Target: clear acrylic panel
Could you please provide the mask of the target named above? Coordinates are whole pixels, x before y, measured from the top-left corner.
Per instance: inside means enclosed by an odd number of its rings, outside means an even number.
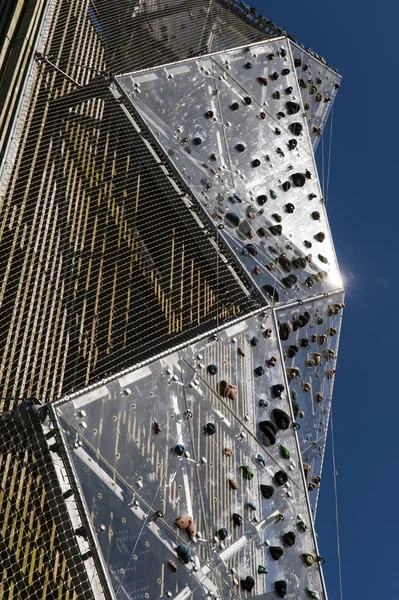
[[[305,597],[305,586],[317,592],[320,599],[325,597],[319,561],[307,567],[302,553],[318,555],[288,396],[285,388],[278,398],[276,385],[284,385],[284,369],[273,313],[269,310],[218,333],[218,337],[204,340],[58,406],[56,410],[80,481],[117,598],[206,598],[245,598],[245,580],[254,579],[253,595],[275,598],[275,582],[286,581],[287,593]],[[275,443],[260,430],[259,422],[273,420],[277,407],[289,417],[288,428],[277,431]],[[192,516],[195,528],[191,536],[176,527],[175,520],[182,515]],[[175,548],[186,543],[192,556],[186,565],[179,559]],[[272,560],[270,547],[281,547],[284,555],[278,560]],[[291,548],[282,537],[288,532],[294,532],[295,543]],[[240,524],[234,525],[233,514],[239,515]],[[273,491],[271,498],[262,497],[261,484],[266,495]],[[258,574],[259,565],[269,571]],[[268,361],[275,358],[275,367]]]

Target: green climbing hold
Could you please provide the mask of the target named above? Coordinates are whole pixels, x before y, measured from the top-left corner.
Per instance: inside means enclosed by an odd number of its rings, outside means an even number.
[[[297,391],[293,389],[291,391],[291,396],[292,400],[296,400],[298,395]]]
[[[321,316],[318,316],[317,319],[317,324],[323,324],[324,320],[325,319]]]
[[[258,567],[258,574],[267,574],[268,572],[268,571],[264,566],[260,565]]]
[[[325,264],[329,263],[328,262],[328,259],[322,255],[320,254],[319,253],[318,257],[321,262]]]
[[[308,594],[310,598],[317,600],[319,597],[318,593],[312,590],[307,587],[305,587],[306,591]]]
[[[274,213],[271,215],[274,220],[279,223],[281,223],[282,219],[282,218],[279,214],[275,213]]]
[[[254,476],[253,471],[246,465],[242,465],[241,468],[244,478],[248,480],[252,480]]]
[[[281,445],[280,446],[280,450],[281,456],[285,459],[289,459],[290,457],[290,453],[288,449],[285,446]]]
[[[281,134],[281,130],[280,129],[276,127],[275,129],[275,133],[276,135],[280,135]]]
[[[276,99],[280,99],[280,93],[279,91],[275,91],[272,95],[273,98]]]
[[[298,529],[302,532],[306,532],[307,528],[306,522],[302,520],[298,520],[297,525]]]
[[[277,195],[275,191],[273,190],[269,190],[271,198],[274,199],[278,198],[277,197]]]

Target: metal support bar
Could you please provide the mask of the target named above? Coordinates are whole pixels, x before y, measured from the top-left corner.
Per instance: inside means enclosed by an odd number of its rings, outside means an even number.
[[[87,538],[103,589],[105,595],[108,600],[116,600],[112,585],[108,576],[104,560],[97,542],[95,534],[85,502],[82,488],[76,475],[75,468],[69,454],[54,407],[50,402],[47,406],[50,420],[54,428],[56,439],[60,447],[60,453],[63,463],[64,468],[66,469],[70,485],[74,493],[74,497],[82,523],[85,527],[88,534]]]

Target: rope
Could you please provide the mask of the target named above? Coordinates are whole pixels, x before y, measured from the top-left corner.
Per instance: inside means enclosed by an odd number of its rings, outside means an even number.
[[[336,531],[338,565],[339,587],[340,591],[340,600],[344,599],[343,598],[342,580],[341,559],[340,544],[339,523],[338,498],[337,489],[337,473],[335,457],[334,430],[333,421],[332,407],[330,416],[331,422],[331,437],[332,459],[333,468],[334,488],[335,509]]]
[[[327,201],[329,193],[329,186],[330,174],[331,160],[332,142],[333,120],[334,112],[334,108],[332,105],[331,113],[330,126],[329,147],[328,159],[327,176],[327,181],[325,197],[325,203],[326,205]]]

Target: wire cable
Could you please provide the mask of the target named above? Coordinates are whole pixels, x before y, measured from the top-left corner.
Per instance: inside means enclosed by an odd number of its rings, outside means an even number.
[[[341,561],[340,542],[339,525],[339,514],[338,505],[337,482],[337,474],[335,455],[334,432],[333,420],[332,407],[330,416],[331,422],[331,437],[332,459],[333,468],[334,488],[335,509],[336,531],[337,550],[338,560],[338,574],[339,578],[340,600],[344,599],[343,598],[342,576]]]

